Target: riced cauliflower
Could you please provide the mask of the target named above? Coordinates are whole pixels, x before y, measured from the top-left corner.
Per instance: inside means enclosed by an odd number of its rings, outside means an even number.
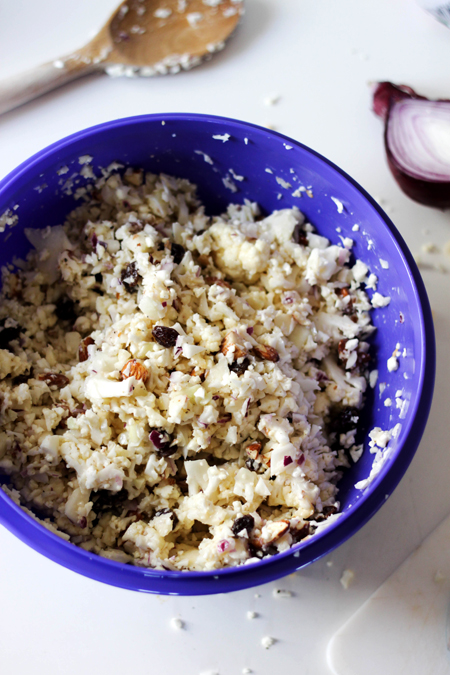
[[[34,248],[25,263],[4,268],[0,315],[0,471],[10,477],[4,490],[45,526],[81,548],[116,561],[168,570],[208,570],[238,565],[283,551],[314,533],[319,523],[339,510],[337,483],[343,471],[362,450],[354,441],[369,368],[370,301],[361,286],[369,272],[364,264],[350,261],[350,251],[318,235],[296,207],[279,210],[264,218],[255,203],[231,204],[223,216],[207,217],[191,182],[129,169],[100,179],[84,204],[71,213],[63,226],[25,231]]]

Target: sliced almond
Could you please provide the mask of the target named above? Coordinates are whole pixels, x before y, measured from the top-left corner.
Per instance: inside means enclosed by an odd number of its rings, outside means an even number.
[[[236,332],[232,331],[226,335],[222,342],[221,347],[221,351],[226,357],[232,352],[235,361],[246,356],[247,354],[246,350],[240,342],[239,337]]]
[[[261,534],[261,538],[265,545],[271,544],[285,534],[286,534],[289,529],[289,521],[281,520],[267,523],[262,529]]]
[[[258,345],[253,347],[252,351],[254,355],[258,357],[275,363],[279,361],[279,355],[277,351],[273,347],[266,345]]]
[[[258,460],[260,452],[262,446],[261,443],[257,442],[253,442],[246,448],[246,452],[249,457],[254,460]]]
[[[125,364],[121,370],[121,380],[126,379],[132,377],[145,383],[149,377],[149,373],[146,367],[141,363],[135,359],[131,359]]]

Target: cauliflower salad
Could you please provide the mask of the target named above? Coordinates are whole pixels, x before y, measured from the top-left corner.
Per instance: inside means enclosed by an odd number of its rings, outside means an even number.
[[[364,290],[369,271],[362,261],[351,261],[351,239],[338,246],[316,233],[296,207],[278,210],[264,218],[256,203],[230,204],[225,214],[209,218],[197,197],[195,186],[186,180],[129,169],[104,175],[63,225],[25,232],[33,247],[26,261],[4,267],[0,311],[0,472],[7,477],[3,490],[44,526],[81,548],[115,561],[167,570],[209,570],[239,565],[281,552],[315,533],[320,523],[339,511],[337,484],[344,470],[359,458],[363,448],[354,441],[369,370],[370,301]]]

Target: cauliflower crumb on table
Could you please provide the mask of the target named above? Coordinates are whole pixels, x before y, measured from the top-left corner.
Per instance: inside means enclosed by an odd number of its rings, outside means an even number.
[[[231,204],[223,216],[207,217],[189,181],[129,169],[100,179],[86,202],[71,213],[63,226],[25,231],[34,247],[26,263],[4,268],[0,316],[0,471],[10,477],[4,491],[45,526],[81,548],[116,561],[168,570],[208,570],[239,565],[281,552],[314,533],[320,523],[339,511],[337,482],[360,451],[354,440],[369,371],[370,302],[361,285],[368,277],[366,265],[350,263],[350,251],[318,235],[296,207],[280,210],[262,218],[256,203]]]

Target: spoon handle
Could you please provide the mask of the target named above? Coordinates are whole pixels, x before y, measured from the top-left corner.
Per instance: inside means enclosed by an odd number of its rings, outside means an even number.
[[[76,54],[72,54],[70,60],[49,62],[0,81],[0,114],[5,113],[36,98],[41,95],[69,82],[77,78],[94,72],[97,68],[91,64],[87,64],[76,58]]]

